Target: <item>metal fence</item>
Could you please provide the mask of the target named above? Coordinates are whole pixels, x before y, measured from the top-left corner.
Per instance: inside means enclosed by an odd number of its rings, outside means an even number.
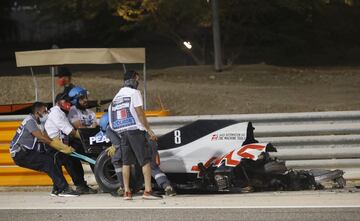
[[[360,179],[360,111],[339,111],[334,112],[314,112],[292,113],[254,114],[232,115],[216,115],[186,116],[159,118],[154,118],[150,119],[150,123],[156,132],[160,135],[169,132],[174,129],[199,119],[231,119],[241,121],[249,121],[253,122],[255,138],[261,142],[271,142],[278,149],[277,153],[271,154],[281,159],[286,160],[286,164],[289,168],[306,169],[314,168],[341,169],[346,172],[345,177],[348,179]]]
[[[300,169],[315,168],[340,169],[345,170],[345,179],[360,179],[360,111],[342,111],[340,112],[316,112],[294,113],[254,114],[230,115],[212,115],[190,116],[161,117],[149,118],[149,121],[156,134],[161,135],[171,131],[174,129],[200,119],[231,119],[244,122],[249,121],[253,122],[255,137],[260,142],[272,142],[279,152],[272,154],[280,159],[286,160],[286,165],[291,168],[302,168]],[[0,176],[2,176],[7,168],[15,168],[8,154],[8,145],[19,123],[24,117],[22,114],[17,116],[0,116]],[[17,175],[9,174],[13,177]],[[0,185],[4,185],[1,181]]]

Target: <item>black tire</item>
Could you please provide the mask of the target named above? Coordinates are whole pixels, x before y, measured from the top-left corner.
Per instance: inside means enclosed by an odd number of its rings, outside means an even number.
[[[103,151],[98,157],[95,164],[94,173],[96,181],[102,191],[106,193],[115,191],[120,187],[120,183],[118,182],[114,167],[112,163],[111,162],[111,158],[107,155],[106,151]]]

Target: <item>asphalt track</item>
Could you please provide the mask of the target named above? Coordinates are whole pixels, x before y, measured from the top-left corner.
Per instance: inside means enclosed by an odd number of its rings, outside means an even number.
[[[245,220],[250,221],[254,220],[275,221],[290,220],[294,221],[311,220],[321,221],[336,220],[340,221],[347,220],[351,220],[358,221],[360,216],[359,208],[243,208],[223,209],[209,208],[207,209],[131,209],[101,210],[98,209],[90,210],[83,209],[79,210],[49,210],[1,211],[0,213],[1,217],[0,220],[22,220],[35,221],[62,220],[66,221],[71,220],[85,221],[94,220],[172,220],[176,221],[193,220]]]
[[[360,191],[356,189],[345,189],[347,190],[328,191],[319,191],[275,192],[240,194],[187,194],[164,198],[163,200],[149,201],[142,200],[140,195],[135,196],[133,201],[124,201],[120,198],[112,197],[108,194],[85,195],[71,198],[50,197],[48,192],[36,190],[27,192],[23,191],[0,191],[0,220],[34,220],[39,221],[62,220],[75,220],[79,221],[86,220],[182,220],[265,220],[269,221],[276,220],[289,220],[293,221],[304,220],[360,220]]]

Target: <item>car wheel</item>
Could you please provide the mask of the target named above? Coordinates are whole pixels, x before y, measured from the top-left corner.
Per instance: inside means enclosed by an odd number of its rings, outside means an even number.
[[[106,151],[103,151],[98,157],[95,164],[94,173],[96,181],[100,188],[103,192],[113,192],[117,190],[120,186],[120,183],[118,182],[114,167],[112,163],[111,162],[111,158],[107,155]]]

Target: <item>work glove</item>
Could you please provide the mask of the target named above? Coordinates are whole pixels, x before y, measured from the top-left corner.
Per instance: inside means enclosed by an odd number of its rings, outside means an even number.
[[[109,147],[106,149],[107,154],[109,157],[113,157],[115,155],[116,149],[113,145]]]
[[[79,132],[79,130],[76,130],[75,136],[73,137],[80,139],[81,139]]]
[[[66,145],[59,140],[60,139],[54,138],[50,143],[49,145],[60,152],[64,153],[65,154],[72,154],[70,153],[75,152],[75,149],[70,146]]]

